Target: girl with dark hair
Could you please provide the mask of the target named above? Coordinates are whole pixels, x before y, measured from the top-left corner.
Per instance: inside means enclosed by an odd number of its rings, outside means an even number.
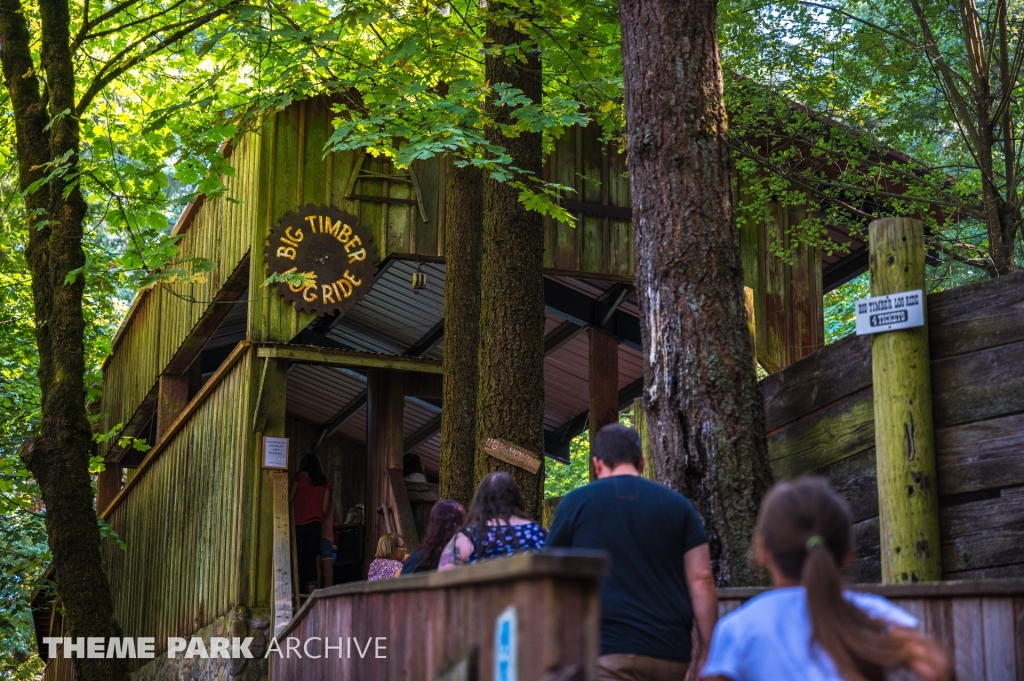
[[[323,519],[331,504],[331,485],[328,483],[317,456],[313,453],[306,453],[301,457],[296,475],[291,484],[289,498],[293,505],[295,529],[297,560],[300,584],[309,594],[320,585],[319,570],[321,559],[333,559],[333,552],[322,550],[321,536]],[[330,541],[326,545],[330,549]]]
[[[777,484],[766,497],[758,521],[753,550],[754,561],[768,569],[775,588],[756,597],[722,619],[715,630],[703,675],[704,681],[752,681],[786,679],[825,681],[871,681],[887,679],[887,669],[905,668],[924,681],[942,681],[949,678],[949,662],[937,644],[914,631],[918,620],[883,597],[843,590],[840,566],[853,559],[853,535],[850,509],[823,478],[807,477]]]
[[[439,500],[432,508],[428,526],[424,537],[418,549],[409,556],[403,567],[403,574],[432,571],[437,568],[441,554],[446,545],[464,523],[466,516],[465,510],[460,503],[454,500]]]
[[[506,472],[493,472],[484,477],[475,492],[465,524],[449,542],[442,553],[437,570],[444,571],[462,564],[470,564],[493,558],[503,557],[522,551],[538,551],[543,548],[546,535],[545,530],[537,523],[526,516],[521,492],[513,477]]]

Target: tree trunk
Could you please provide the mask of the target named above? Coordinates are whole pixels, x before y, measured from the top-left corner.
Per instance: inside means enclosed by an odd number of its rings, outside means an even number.
[[[94,446],[85,403],[84,319],[82,309],[84,274],[67,283],[67,274],[86,263],[82,244],[85,202],[77,185],[68,185],[66,178],[76,176],[80,136],[75,111],[75,81],[70,48],[70,19],[66,0],[49,0],[38,3],[42,34],[40,54],[41,68],[46,73],[48,102],[42,99],[33,66],[28,28],[19,0],[0,0],[0,33],[4,78],[15,112],[19,157],[19,183],[23,191],[40,178],[42,164],[67,156],[68,173],[52,178],[47,186],[25,197],[30,229],[26,257],[32,278],[36,335],[40,364],[38,374],[42,398],[42,416],[39,434],[26,440],[21,456],[39,484],[46,510],[46,523],[55,577],[72,637],[111,637],[120,635],[100,551],[100,537],[87,465]],[[84,681],[128,679],[125,661],[116,659],[83,659],[75,661],[76,677]]]
[[[518,189],[486,176],[483,185],[483,251],[481,271],[481,300],[479,374],[479,392],[477,398],[478,439],[497,436],[543,456],[543,335],[545,314],[543,288],[543,224],[541,214],[527,210],[518,199]],[[540,58],[536,52],[531,49],[510,57],[489,52],[486,58],[486,78],[489,85],[504,83],[519,89],[532,101],[539,102],[542,94]],[[486,112],[496,123],[486,130],[488,140],[507,149],[513,165],[540,178],[542,167],[541,133],[526,132],[514,138],[503,136],[498,126],[514,123],[508,107],[498,107],[489,99]],[[492,470],[507,470],[516,477],[524,496],[527,511],[533,518],[540,518],[543,493],[543,466],[535,476],[524,470],[491,459],[477,451],[476,481]],[[494,47],[522,44],[528,38],[511,27],[490,19],[487,24],[487,42]],[[494,2],[488,11],[497,12],[503,5]]]
[[[654,1],[624,0],[620,4],[623,52],[628,156],[632,193],[638,294],[643,315],[645,354],[645,398],[653,457],[659,480],[690,497],[704,520],[718,582],[722,585],[756,584],[759,575],[748,566],[747,553],[761,499],[771,482],[764,431],[763,409],[745,317],[742,270],[732,195],[732,178],[716,31],[715,0]]]
[[[482,226],[482,173],[474,166],[459,167],[450,162],[447,169],[445,250],[446,256],[445,285],[445,330],[443,364],[444,373],[440,457],[440,497],[455,499],[468,508],[474,489],[474,461],[477,448],[476,403],[479,376],[477,366],[480,335],[480,290]]]

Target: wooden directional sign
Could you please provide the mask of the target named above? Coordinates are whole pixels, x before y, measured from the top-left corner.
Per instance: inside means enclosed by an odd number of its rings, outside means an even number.
[[[298,309],[321,315],[340,313],[356,304],[368,291],[374,282],[376,254],[372,239],[355,217],[334,207],[323,205],[307,205],[282,217],[272,230],[265,250],[268,273],[301,273],[307,276],[303,284],[278,282],[278,291]]]
[[[480,444],[482,450],[489,455],[497,459],[526,470],[532,474],[537,474],[542,462],[538,456],[507,441],[497,438],[485,438]]]

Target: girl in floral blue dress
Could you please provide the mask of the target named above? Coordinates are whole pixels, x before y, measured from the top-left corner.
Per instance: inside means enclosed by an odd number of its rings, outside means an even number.
[[[511,555],[520,552],[540,551],[543,547],[547,532],[538,524],[526,516],[521,491],[512,476],[504,472],[495,472],[489,474],[483,479],[475,492],[465,524],[446,546],[439,561],[438,571],[444,571],[458,566]]]

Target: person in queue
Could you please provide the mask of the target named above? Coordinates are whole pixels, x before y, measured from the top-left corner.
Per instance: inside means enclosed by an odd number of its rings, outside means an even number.
[[[331,486],[327,480],[317,456],[313,453],[305,453],[300,459],[297,473],[290,486],[289,499],[293,505],[297,559],[300,584],[309,593],[319,587],[320,580],[319,575],[321,552],[322,523],[331,503]]]
[[[445,571],[464,564],[471,564],[490,559],[503,557],[525,551],[537,551],[543,548],[546,535],[545,530],[525,513],[522,494],[513,477],[507,472],[492,472],[483,478],[476,490],[464,525],[447,544],[439,560],[438,571]]]
[[[707,681],[764,681],[780,679],[803,679],[813,681],[870,681],[887,678],[888,670],[903,667],[923,681],[944,681],[950,677],[949,661],[936,643],[915,631],[919,620],[880,596],[843,590],[840,567],[853,559],[852,515],[848,504],[834,492],[824,478],[806,477],[777,484],[765,499],[758,519],[752,558],[769,571],[774,588],[754,598],[722,619],[714,634],[703,678]]]
[[[565,496],[558,506],[548,536],[547,547],[584,548],[608,551],[611,558],[610,572],[601,585],[601,644],[597,680],[665,681],[686,679],[691,665],[698,671],[718,617],[717,595],[703,523],[690,501],[680,494],[641,476],[645,465],[638,432],[616,423],[603,427],[593,439],[591,452],[597,479]],[[691,650],[695,623],[698,650]]]
[[[459,502],[445,499],[437,502],[433,506],[425,535],[417,550],[411,554],[404,564],[402,574],[408,574],[433,571],[437,568],[442,552],[447,544],[463,524],[467,514]]]
[[[401,534],[384,534],[379,538],[377,547],[376,556],[369,566],[367,581],[375,581],[397,577],[402,573],[403,561],[407,555],[406,545]]]

